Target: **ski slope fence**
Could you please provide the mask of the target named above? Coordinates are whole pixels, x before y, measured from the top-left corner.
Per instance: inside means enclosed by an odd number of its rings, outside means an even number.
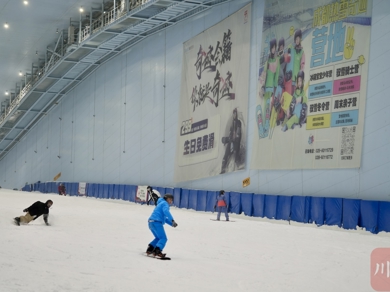
[[[231,192],[225,191],[229,213],[242,214],[247,216],[260,217],[278,220],[284,220],[315,224],[319,226],[324,225],[335,225],[345,229],[356,229],[360,227],[374,234],[384,231],[390,233],[390,202],[384,201],[372,201],[355,199],[301,196],[288,196],[261,194]],[[174,195],[174,206],[179,208],[192,209],[197,211],[210,212],[214,210],[215,200],[220,191],[194,190],[179,188],[152,187],[162,194],[170,193]],[[122,200],[136,202],[137,185],[131,185],[87,183],[86,190],[86,196],[104,199]],[[44,193],[57,193],[59,182],[47,182],[27,185],[21,190],[29,192],[36,191]],[[67,194],[71,196],[78,196],[78,189],[79,183],[61,182],[65,184]]]

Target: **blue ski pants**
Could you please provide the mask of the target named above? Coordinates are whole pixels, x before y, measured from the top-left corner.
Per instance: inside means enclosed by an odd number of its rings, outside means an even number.
[[[168,240],[162,223],[154,221],[155,222],[149,222],[149,228],[153,234],[155,238],[150,244],[151,245],[155,247],[159,247],[161,251],[162,250],[163,250]]]
[[[228,210],[226,206],[218,206],[217,209],[218,214],[217,215],[217,220],[220,220],[221,213],[224,212],[225,216],[227,221],[229,221],[229,216],[227,210],[228,212]]]

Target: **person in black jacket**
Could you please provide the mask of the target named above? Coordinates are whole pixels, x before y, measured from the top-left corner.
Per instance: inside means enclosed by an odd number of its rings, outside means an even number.
[[[27,212],[24,216],[16,217],[14,219],[16,225],[20,226],[20,223],[25,223],[27,224],[32,221],[43,215],[44,220],[46,225],[48,226],[50,225],[48,222],[49,208],[53,205],[53,201],[48,199],[45,203],[38,201],[33,204],[29,207],[23,210],[23,212]]]
[[[157,204],[157,200],[161,197],[160,193],[156,190],[155,190],[150,186],[148,186],[147,189],[148,196],[149,198],[147,202],[147,205],[149,205],[152,200],[153,200],[155,207]]]

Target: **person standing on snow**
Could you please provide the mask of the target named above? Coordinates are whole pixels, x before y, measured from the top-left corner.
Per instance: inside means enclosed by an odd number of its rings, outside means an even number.
[[[66,196],[66,189],[64,184],[62,182],[58,187],[58,191],[59,195],[62,195]]]
[[[20,226],[20,223],[25,223],[27,224],[32,221],[43,215],[44,220],[46,225],[49,226],[50,224],[48,223],[49,209],[53,204],[53,200],[47,200],[46,203],[45,203],[38,201],[33,204],[29,207],[23,210],[23,212],[27,212],[24,216],[16,217],[14,219],[16,225]]]
[[[156,190],[152,190],[154,189],[150,186],[148,186],[147,189],[147,193],[149,198],[147,202],[147,205],[149,205],[152,200],[153,200],[155,207],[157,204],[157,202],[160,197],[161,197],[160,193]]]
[[[169,210],[169,205],[173,203],[173,199],[174,199],[172,194],[165,194],[163,198],[159,198],[157,201],[157,205],[153,212],[148,220],[149,228],[155,237],[153,241],[149,243],[146,253],[148,255],[152,255],[159,258],[163,258],[167,255],[162,253],[167,241],[167,237],[163,225],[166,223],[173,227],[177,227],[178,225],[174,220]]]
[[[217,220],[219,221],[220,220],[221,212],[223,211],[225,213],[226,221],[229,221],[228,211],[227,204],[225,196],[225,191],[223,190],[221,190],[217,198],[216,197],[216,202],[214,207],[214,211],[218,208]]]

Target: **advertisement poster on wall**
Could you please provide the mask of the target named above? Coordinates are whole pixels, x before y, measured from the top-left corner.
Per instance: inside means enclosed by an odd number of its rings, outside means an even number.
[[[245,169],[247,147],[246,142],[248,102],[249,72],[250,42],[251,14],[251,5],[249,4],[212,27],[204,31],[183,44],[183,58],[182,79],[180,100],[179,125],[177,135],[177,145],[175,169],[175,180],[178,182],[198,179]]]
[[[256,105],[249,114],[251,122],[256,121],[252,162],[251,169],[315,169],[338,168],[360,168],[361,158],[368,71],[372,7],[372,0],[315,0],[266,0],[263,24],[262,37],[258,41],[259,54],[258,59],[259,66]]]

